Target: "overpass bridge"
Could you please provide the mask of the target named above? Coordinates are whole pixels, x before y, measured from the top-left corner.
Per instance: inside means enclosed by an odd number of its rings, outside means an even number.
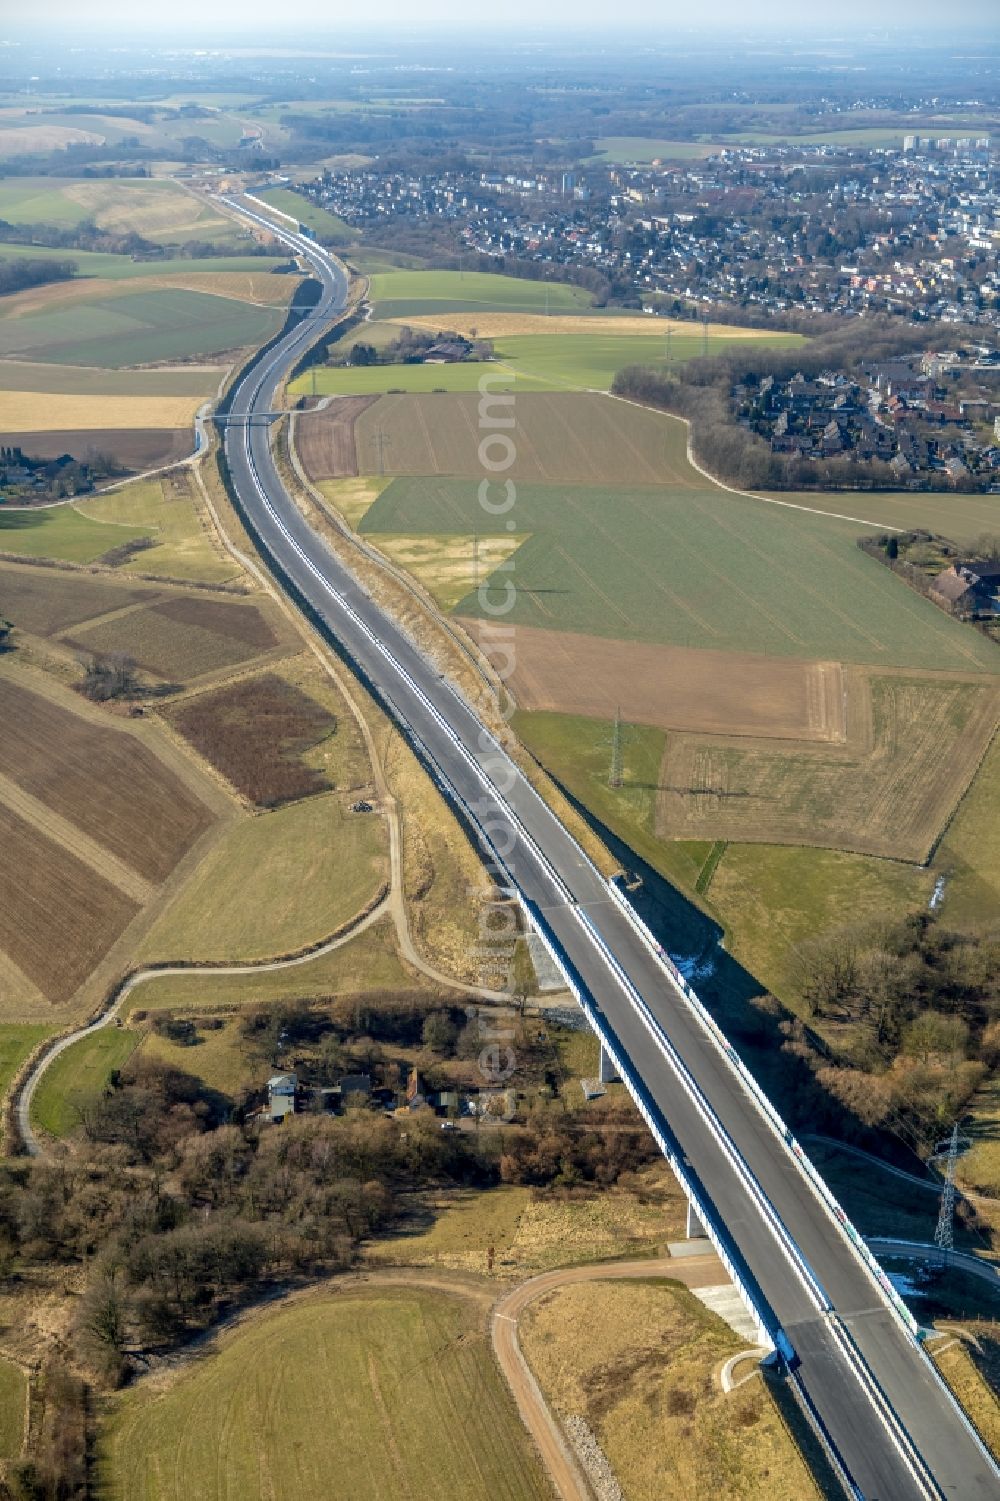
[[[515,894],[561,970],[728,1268],[765,1342],[772,1346],[846,1493],[869,1501],[998,1501],[1000,1471],[921,1347],[919,1327],[798,1143],[616,884],[605,880],[489,728],[307,523],[284,488],[272,455],[269,423],[250,420],[272,410],[284,375],[346,303],[347,281],[344,269],[312,240],[261,217],[246,200],[222,199],[223,205],[266,228],[312,266],[323,293],[309,320],[289,327],[246,367],[228,395],[222,440],[234,501],[269,565],[285,589],[381,700],[477,838],[495,877]]]

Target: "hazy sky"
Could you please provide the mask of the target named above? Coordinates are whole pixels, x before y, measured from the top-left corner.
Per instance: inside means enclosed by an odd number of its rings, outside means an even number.
[[[915,27],[953,29],[967,26],[1000,31],[999,0],[836,0],[829,6],[803,4],[801,0],[711,0],[703,6],[692,6],[689,0],[632,0],[626,5],[609,6],[608,0],[506,0],[487,6],[462,0],[362,0],[362,7],[337,6],[336,0],[295,0],[285,7],[270,0],[183,0],[141,6],[131,0],[40,0],[15,14],[11,7],[6,26],[61,26],[74,35],[91,27],[117,26],[129,34],[146,27],[172,31],[193,27],[218,35],[221,29],[234,26],[241,33],[280,33],[283,25],[297,32],[312,28],[325,37],[341,32],[380,31],[392,25],[409,34],[439,27],[501,29],[605,29],[626,27],[662,31],[699,26],[722,26],[743,31],[766,26],[792,30],[821,27],[827,35],[848,35],[855,23],[867,28],[908,30]]]

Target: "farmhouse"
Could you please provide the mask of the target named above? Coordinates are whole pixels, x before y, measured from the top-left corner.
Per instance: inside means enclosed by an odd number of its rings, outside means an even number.
[[[957,561],[935,578],[931,586],[931,596],[960,613],[988,613],[1000,615],[1000,561],[988,562],[961,562]]]
[[[454,339],[440,341],[431,345],[424,353],[423,358],[424,363],[455,363],[464,361],[467,357],[471,347],[467,341]]]

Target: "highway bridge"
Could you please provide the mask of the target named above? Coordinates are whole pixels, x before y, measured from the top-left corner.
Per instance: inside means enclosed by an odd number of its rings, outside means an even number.
[[[930,1497],[980,1501],[1000,1498],[1000,1471],[925,1355],[916,1324],[805,1156],[694,996],[636,917],[623,893],[604,879],[475,712],[306,522],[285,489],[273,458],[269,427],[251,418],[275,410],[281,380],[346,304],[346,271],[310,238],[263,217],[243,198],[220,202],[275,234],[311,267],[323,290],[318,305],[251,361],[230,391],[222,441],[234,498],[273,573],[380,698],[479,839],[488,862],[517,895],[557,961],[728,1267],[764,1337],[784,1363],[794,1391],[847,1495],[874,1501],[924,1501]]]

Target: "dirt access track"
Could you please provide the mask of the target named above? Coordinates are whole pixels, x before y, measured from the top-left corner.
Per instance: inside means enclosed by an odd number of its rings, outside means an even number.
[[[529,1305],[543,1295],[568,1284],[607,1279],[643,1279],[669,1277],[691,1288],[714,1286],[729,1280],[721,1261],[712,1250],[703,1256],[590,1264],[554,1270],[535,1277],[511,1290],[494,1308],[491,1325],[494,1352],[518,1406],[521,1417],[536,1444],[560,1501],[592,1501],[593,1493],[519,1346],[518,1320]]]
[[[507,640],[515,666],[507,684],[522,709],[551,711],[612,720],[618,708],[627,722],[692,732],[839,744],[846,739],[844,674],[839,663],[633,642],[514,625]],[[486,647],[491,633],[479,620],[463,619],[463,626]]]

